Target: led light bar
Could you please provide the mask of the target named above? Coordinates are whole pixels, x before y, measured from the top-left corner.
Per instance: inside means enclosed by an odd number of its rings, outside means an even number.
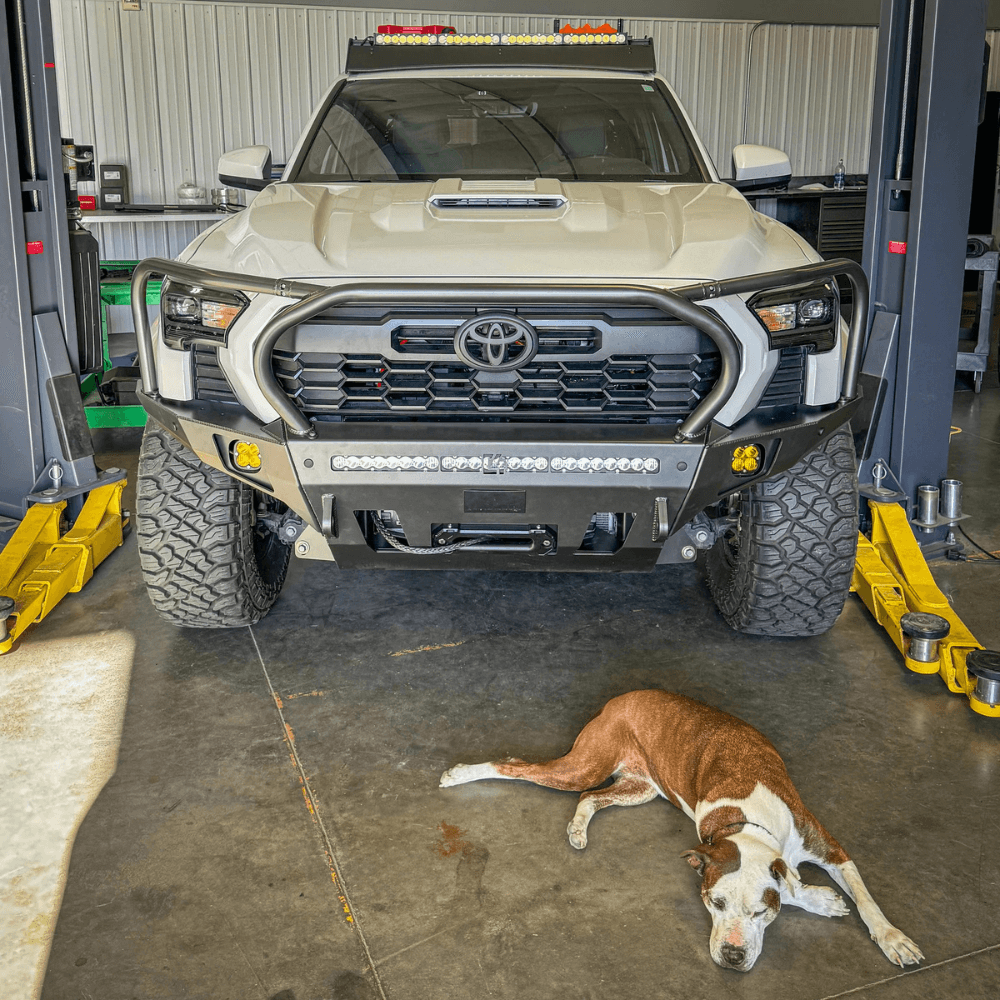
[[[551,460],[551,470],[555,472],[600,473],[644,473],[651,474],[659,471],[659,462],[656,458],[625,457],[583,458],[567,457],[556,457]]]
[[[339,456],[332,457],[331,466],[334,471],[439,471],[439,459],[435,456]]]
[[[596,44],[625,44],[628,40],[626,34],[595,31],[582,33],[564,34],[557,33],[527,34],[422,34],[413,32],[401,33],[379,33],[374,38],[374,45],[443,45],[447,46],[490,45],[573,45]]]
[[[519,68],[562,68],[612,70],[645,75],[655,73],[656,66],[651,39],[634,39],[608,25],[525,33],[511,32],[453,33],[412,28],[406,31],[384,24],[377,33],[362,39],[351,39],[344,71],[351,75],[413,68],[456,71],[466,68],[504,67]]]
[[[659,459],[621,456],[609,457],[561,457],[484,455],[480,456],[452,455],[440,457],[434,456],[349,456],[337,455],[330,460],[333,471],[450,472],[542,472],[571,473],[654,474],[660,471]]]

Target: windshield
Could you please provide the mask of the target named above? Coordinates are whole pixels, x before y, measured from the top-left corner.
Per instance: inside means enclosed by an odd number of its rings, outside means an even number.
[[[491,78],[479,79],[388,79],[345,82],[307,142],[292,180],[307,182],[433,181],[446,176],[488,180],[550,178],[585,181],[639,181],[702,182],[709,180],[667,91],[659,83],[641,80],[562,78]]]

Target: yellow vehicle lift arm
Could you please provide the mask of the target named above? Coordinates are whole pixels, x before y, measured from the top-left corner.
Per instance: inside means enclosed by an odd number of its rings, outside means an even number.
[[[80,591],[93,574],[95,569],[123,540],[122,495],[125,479],[92,489],[74,525],[65,535],[59,536],[60,522],[66,506],[65,500],[50,504],[39,503],[32,506],[0,554],[0,655],[9,652],[14,642],[31,624],[42,620],[67,593]]]
[[[984,650],[955,612],[934,580],[902,507],[898,504],[869,501],[872,522],[871,539],[860,533],[851,589],[858,594],[876,620],[886,631],[904,657],[905,667],[919,674],[940,674],[951,692],[968,696],[972,710],[987,717],[1000,718],[1000,654]]]

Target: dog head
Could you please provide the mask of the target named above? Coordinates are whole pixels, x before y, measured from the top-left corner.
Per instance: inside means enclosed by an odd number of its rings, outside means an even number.
[[[765,928],[776,918],[780,908],[782,888],[794,896],[798,875],[771,846],[746,834],[735,834],[710,843],[703,843],[682,855],[701,877],[701,897],[712,918],[710,953],[713,960],[721,967],[745,972],[750,970],[761,953]]]

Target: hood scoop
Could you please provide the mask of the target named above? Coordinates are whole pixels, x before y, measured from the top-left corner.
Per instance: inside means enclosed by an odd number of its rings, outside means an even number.
[[[567,209],[569,199],[560,182],[555,179],[475,181],[456,178],[443,178],[434,184],[427,199],[427,207],[439,218],[462,212],[486,213],[500,211],[532,213],[536,211],[558,212]]]
[[[530,209],[553,210],[562,208],[568,201],[563,195],[551,196],[456,196],[452,195],[431,197],[430,202],[435,208],[449,210],[472,209],[514,209],[521,210]]]

